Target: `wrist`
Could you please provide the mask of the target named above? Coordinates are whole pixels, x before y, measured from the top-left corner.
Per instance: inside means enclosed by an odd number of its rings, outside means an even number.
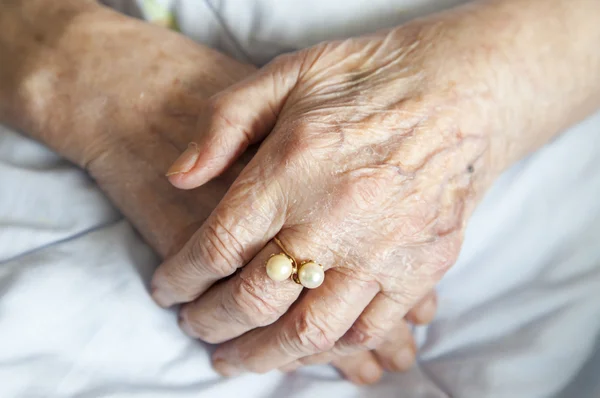
[[[485,82],[486,89],[478,99],[485,105],[481,115],[486,119],[496,167],[500,172],[519,159],[537,149],[570,126],[587,116],[600,106],[600,81],[596,78],[600,67],[600,53],[596,50],[600,37],[600,8],[595,0],[489,0],[465,8],[467,16],[459,28],[464,36],[472,36],[472,64],[477,65],[474,82]]]
[[[444,97],[444,106],[457,108],[456,120],[462,134],[486,137],[489,144],[486,156],[491,179],[518,160],[547,142],[560,132],[600,107],[600,82],[597,78],[597,72],[600,68],[600,54],[596,49],[600,36],[600,26],[596,23],[600,15],[600,8],[593,0],[553,0],[491,0],[470,4],[414,23],[423,25],[421,36],[427,45],[423,62],[427,77],[428,91]]]
[[[39,132],[36,127],[51,110],[52,87],[59,71],[61,61],[60,48],[63,44],[63,37],[68,34],[74,24],[85,15],[90,15],[102,7],[94,0],[68,0],[57,2],[53,0],[31,0],[20,2],[10,2],[0,4],[0,45],[0,51],[3,61],[0,67],[0,121],[35,135]]]

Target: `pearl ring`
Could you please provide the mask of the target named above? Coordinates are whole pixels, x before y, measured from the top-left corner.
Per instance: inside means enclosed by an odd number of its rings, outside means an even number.
[[[276,237],[272,239],[281,249],[282,253],[276,254],[272,254],[266,262],[266,272],[270,279],[277,282],[283,281],[290,278],[296,283],[301,285],[307,288],[312,289],[319,287],[323,282],[325,276],[323,266],[312,260],[303,261],[299,265],[295,259],[284,247],[280,240]]]

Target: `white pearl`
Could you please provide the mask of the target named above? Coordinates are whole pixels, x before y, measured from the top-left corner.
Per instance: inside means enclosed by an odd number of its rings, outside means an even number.
[[[307,288],[312,289],[319,287],[323,282],[325,277],[323,268],[318,264],[314,262],[310,261],[302,265],[298,273],[298,278],[300,282],[303,286]]]
[[[293,265],[292,260],[283,254],[277,254],[269,258],[266,264],[266,268],[267,274],[273,281],[279,282],[284,280],[290,277],[293,271]]]

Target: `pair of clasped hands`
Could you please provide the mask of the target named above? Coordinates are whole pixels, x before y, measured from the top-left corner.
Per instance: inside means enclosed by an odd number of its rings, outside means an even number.
[[[578,0],[579,8],[560,0],[481,1],[367,36],[325,43],[280,57],[258,70],[162,28],[122,16],[92,2],[79,2],[64,31],[39,35],[22,45],[9,62],[17,62],[24,50],[40,56],[26,58],[30,73],[11,121],[85,169],[164,260],[152,278],[152,297],[162,308],[180,304],[180,326],[189,336],[219,345],[212,357],[215,370],[226,376],[279,369],[290,371],[307,364],[332,363],[352,382],[373,383],[386,371],[409,370],[417,353],[409,325],[430,323],[437,308],[434,286],[457,259],[468,218],[490,184],[506,168],[594,107],[589,90],[565,100],[564,90],[586,85],[566,79],[565,68],[580,80],[593,75],[594,66],[579,40],[577,48],[556,37],[556,29],[536,16],[541,14],[560,17],[570,34],[589,33],[595,22],[586,20],[594,1]],[[267,276],[265,264],[271,255],[282,252],[274,237],[299,261],[313,260],[325,268],[324,282],[317,289],[306,289],[289,279],[277,283]],[[530,26],[526,36],[517,41],[523,26]],[[556,43],[544,52],[535,50],[549,42]]]

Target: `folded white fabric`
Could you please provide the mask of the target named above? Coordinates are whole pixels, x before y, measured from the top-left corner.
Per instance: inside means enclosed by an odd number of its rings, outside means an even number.
[[[406,397],[425,398],[450,397],[599,397],[600,351],[596,341],[600,332],[600,301],[596,297],[600,278],[600,112],[506,172],[491,190],[470,223],[459,262],[440,284],[440,312],[432,326],[415,330],[421,348],[418,366],[405,375],[387,375],[377,387],[357,388],[344,381],[330,367],[311,367],[292,374],[245,375],[231,380],[220,379],[209,366],[210,347],[187,338],[178,329],[174,311],[158,309],[148,297],[147,284],[158,259],[85,175],[37,143],[0,126],[0,393],[0,397],[247,397]],[[245,2],[228,1],[198,2],[191,0],[176,2],[176,9],[188,11],[179,23],[183,28],[206,17],[219,27],[218,36],[205,37],[196,31],[196,39],[215,43],[255,62],[264,62],[276,52],[297,48],[334,35],[351,35],[385,25],[380,18],[364,19],[359,10],[368,4],[374,15],[390,15],[401,4],[415,4],[420,11],[430,8],[431,1],[304,1],[301,8],[286,2],[267,1]],[[328,30],[326,17],[344,9],[348,11],[335,19],[338,31]],[[212,14],[193,14],[200,9],[210,9]]]

